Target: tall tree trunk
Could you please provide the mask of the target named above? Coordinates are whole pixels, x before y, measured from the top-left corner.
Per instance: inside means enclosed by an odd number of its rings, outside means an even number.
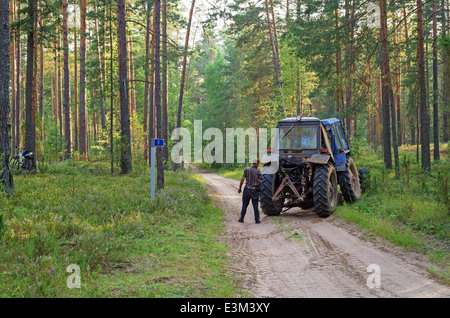
[[[149,101],[149,112],[148,117],[149,115],[148,140],[149,143],[148,147],[149,151],[151,148],[151,140],[157,137],[156,134],[156,123],[155,98],[154,94],[155,90],[155,77],[154,62],[154,58],[153,58],[150,66],[151,70],[150,80]],[[151,43],[151,56],[155,56],[155,44],[156,38],[153,32]],[[156,27],[155,22],[156,9],[155,11],[155,3],[153,0],[153,19],[152,23],[154,31]]]
[[[149,140],[148,142],[148,119],[149,101],[149,97],[150,65],[149,61],[150,59],[150,52],[151,48],[150,41],[150,35],[151,21],[150,17],[151,9],[150,0],[147,0],[147,16],[146,39],[146,50],[145,69],[144,98],[144,128],[143,126],[144,134],[144,160],[148,163]]]
[[[302,110],[302,105],[301,86],[300,67],[300,62],[299,58],[296,59],[297,75],[297,95],[297,110],[296,112],[297,116],[301,116]]]
[[[353,68],[354,65],[353,62],[353,15],[354,17],[353,9],[350,15],[350,0],[345,0],[345,16],[347,27],[347,32],[349,36],[347,38],[347,42],[345,46],[345,57],[347,76],[346,96],[345,111],[345,121],[346,135],[350,143],[352,139],[351,114],[352,88],[352,75],[354,71]]]
[[[275,69],[275,73],[278,86],[280,95],[283,99],[282,85],[281,81],[279,63],[279,57],[278,57],[276,45],[273,33],[272,28],[270,17],[269,10],[268,0],[265,0],[265,6],[268,25],[269,35],[270,40],[272,48],[274,65]],[[285,115],[285,110],[284,101],[282,101],[282,107],[281,111],[283,116]]]
[[[25,133],[25,148],[34,154],[33,158],[34,158],[32,165],[32,170],[36,170],[36,137],[35,114],[35,110],[33,106],[35,106],[34,85],[35,84],[34,77],[35,69],[34,71],[35,62],[34,64],[35,56],[35,34],[36,30],[34,20],[35,22],[36,5],[34,0],[28,0],[28,14],[29,22],[27,36],[27,58],[26,81],[26,101],[25,118],[26,122]],[[9,75],[9,68],[8,73]]]
[[[125,0],[118,0],[117,3],[118,9],[117,13],[118,21],[118,33],[119,69],[119,80],[120,102],[121,124],[121,158],[120,160],[121,172],[127,174],[132,171],[131,138],[130,125],[130,117],[128,105],[128,90],[127,67],[127,42],[126,31],[125,8]]]
[[[99,86],[101,102],[101,109],[100,113],[101,117],[101,122],[102,130],[106,130],[106,119],[105,102],[104,85],[103,80],[104,82],[102,56],[100,48],[100,41],[98,24],[97,9],[97,2],[94,2],[94,11],[96,15],[95,22],[95,32],[97,47],[97,54],[99,66],[99,77],[98,75],[99,82],[98,84]]]
[[[273,30],[274,40],[277,58],[279,67],[281,67],[280,60],[279,48],[278,43],[279,43],[278,38],[278,34],[276,24],[276,20],[274,12],[274,9],[273,0],[270,0],[270,7],[272,19],[271,21],[273,26]]]
[[[382,118],[383,128],[382,132],[383,138],[383,145],[384,161],[386,169],[392,169],[391,139],[390,128],[390,105],[389,101],[390,97],[389,88],[389,68],[388,70],[389,60],[387,38],[387,21],[384,0],[379,0],[381,26],[380,33],[381,48],[380,51],[380,57],[382,96]]]
[[[436,18],[437,10],[437,1],[433,0],[433,130],[434,152],[434,160],[440,160],[439,145],[439,124],[438,101],[439,94],[438,85],[438,64],[437,41],[437,16]]]
[[[130,80],[131,78],[130,85],[130,93],[131,98],[130,99],[131,103],[130,108],[131,112],[130,113],[132,116],[136,110],[136,105],[135,86],[135,71],[134,66],[133,45],[133,37],[131,36],[129,37],[130,53],[130,59],[129,57],[130,65]]]
[[[392,82],[391,80],[390,88],[389,93],[390,91],[390,105],[392,129],[392,142],[394,153],[394,160],[395,178],[398,179],[400,178],[399,165],[398,145],[396,121],[396,111],[394,95],[392,86]]]
[[[449,115],[450,107],[448,94],[450,94],[450,46],[443,47],[442,58],[443,71],[442,92],[442,102],[443,119],[442,123],[443,129],[443,142],[448,142],[449,138]],[[447,36],[446,27],[447,29],[447,16],[445,8],[445,0],[442,0],[441,8],[442,16],[442,36],[445,37]]]
[[[12,36],[9,42],[9,48],[10,52],[9,59],[10,57],[11,71],[10,75],[11,81],[11,97],[12,95],[10,107],[11,111],[11,146],[12,152],[11,156],[14,156],[15,142],[15,120],[16,116],[15,99],[16,86],[15,75],[16,75],[15,70],[15,38],[16,37]],[[10,24],[14,23],[15,19],[15,0],[10,0]]]
[[[401,92],[401,88],[400,86],[401,82],[401,78],[400,59],[397,57],[395,60],[395,64],[393,74],[393,84],[395,88],[395,93],[396,117],[396,123],[398,131],[397,132],[397,146],[400,146],[402,143],[402,135],[401,131],[402,127],[401,121],[400,106],[401,98],[400,100]],[[397,35],[394,35],[393,40],[394,38],[394,46],[398,45],[397,44]],[[393,18],[395,23],[395,15],[393,12]]]
[[[336,85],[337,109],[336,108],[337,114],[341,112],[342,103],[341,102],[342,98],[341,98],[340,77],[340,71],[341,57],[339,41],[339,33],[338,35],[339,30],[338,9],[336,9],[335,12],[335,19],[336,41],[336,80],[337,78]]]
[[[78,126],[79,128],[78,117],[78,43],[76,21],[76,14],[74,14],[74,26],[75,24],[74,31],[74,134],[73,132],[74,138],[74,150],[78,152],[79,150],[79,131]]]
[[[10,143],[10,136],[11,124],[9,119],[10,105],[9,97],[10,65],[10,39],[9,0],[0,0],[0,58],[2,62],[0,65],[0,87],[0,186],[0,192],[5,191],[8,196],[14,195],[14,187],[13,176],[9,164],[11,152]]]
[[[80,95],[79,99],[80,103],[79,108],[79,146],[81,158],[86,159],[88,149],[87,148],[87,142],[86,101],[86,0],[80,0],[80,32],[81,36],[80,43]]]
[[[155,40],[156,38],[155,45],[155,102],[156,114],[157,134],[158,138],[162,138],[162,116],[161,93],[161,79],[160,56],[160,44],[161,34],[160,30],[161,20],[161,0],[155,0]],[[157,170],[157,188],[160,189],[164,188],[164,167],[162,147],[158,147],[156,150]]]
[[[57,161],[58,156],[59,140],[58,119],[59,118],[58,109],[58,102],[59,104],[58,95],[58,56],[59,58],[58,51],[58,47],[59,41],[57,42],[55,38],[54,62],[54,93],[53,91],[54,99],[54,108],[53,112],[55,125],[55,133],[56,137],[55,148],[55,157]]]
[[[168,120],[168,68],[167,45],[168,38],[167,33],[167,0],[163,0],[162,3],[162,67],[162,137],[165,141],[165,144],[163,148],[163,158],[164,162],[168,161],[169,157],[168,146],[169,133]]]
[[[423,8],[421,0],[417,0],[417,32],[418,36],[417,55],[419,87],[420,99],[420,111],[421,123],[420,127],[421,143],[421,161],[422,169],[427,173],[431,173],[430,146],[430,122],[427,103],[427,93],[425,75],[424,50],[423,16]]]
[[[112,0],[109,4],[109,20],[110,42],[110,132],[110,145],[111,173],[114,173],[114,141],[113,137],[114,119],[114,112],[113,114],[114,106],[114,88],[113,81],[114,83],[113,76],[113,48],[112,25]]]
[[[71,137],[71,120],[70,97],[70,85],[69,62],[69,54],[68,31],[68,10],[67,12],[68,4],[68,0],[63,0],[63,38],[64,54],[63,52],[64,60],[64,99],[63,103],[64,109],[64,132],[66,147],[65,155],[65,159],[70,158],[72,150]]]
[[[178,112],[177,119],[176,128],[181,128],[181,120],[182,112],[183,98],[185,82],[186,72],[187,57],[187,53],[189,45],[189,40],[190,30],[192,22],[192,18],[195,5],[195,0],[192,0],[191,9],[190,7],[189,21],[187,27],[187,31],[186,35],[184,53],[182,71],[180,89],[178,108]],[[174,140],[179,142],[179,133],[176,133]],[[178,164],[174,163],[174,167],[173,165],[174,170],[178,170]]]
[[[41,40],[40,47],[40,68],[39,95],[39,110],[42,123],[43,122],[44,116],[43,112],[44,112],[43,108],[44,82],[44,53],[43,44]],[[39,26],[41,30],[43,26],[42,0],[39,0],[39,4],[41,11],[39,15]],[[43,131],[41,131],[41,140],[43,140]],[[43,123],[42,127],[44,127]]]
[[[62,102],[63,104],[62,97],[62,87],[61,66],[61,49],[62,51],[61,43],[61,39],[59,35],[58,37],[58,54],[57,58],[58,64],[58,84],[57,82],[58,90],[57,92],[58,96],[58,106],[57,104],[58,110],[59,130],[59,134],[62,138],[64,136],[63,131],[63,127]]]
[[[15,145],[20,147],[21,141],[21,137],[20,139],[21,133],[20,129],[21,115],[21,87],[20,83],[21,65],[21,48],[20,33],[20,29],[21,28],[17,27],[16,36],[16,88],[15,105],[16,109],[15,128],[15,139],[16,137]],[[21,4],[19,0],[17,4],[18,21],[20,21],[20,16]]]

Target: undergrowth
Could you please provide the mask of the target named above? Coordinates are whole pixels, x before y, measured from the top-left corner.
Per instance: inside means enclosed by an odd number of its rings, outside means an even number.
[[[236,297],[240,292],[234,279],[227,271],[226,246],[217,239],[223,229],[223,217],[220,210],[214,207],[208,195],[204,181],[198,176],[185,171],[165,173],[165,188],[157,192],[154,202],[150,198],[150,175],[145,163],[135,163],[135,172],[131,175],[110,174],[106,165],[67,161],[46,166],[44,171],[35,174],[17,173],[14,178],[17,193],[13,198],[0,197],[0,248],[0,297]],[[65,271],[71,263],[80,266],[81,289],[69,289],[67,283],[70,274]]]

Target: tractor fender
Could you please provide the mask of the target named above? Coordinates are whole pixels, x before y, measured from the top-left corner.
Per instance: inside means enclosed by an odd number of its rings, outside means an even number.
[[[327,164],[331,156],[327,154],[315,154],[311,156],[311,157],[308,161],[309,163],[320,164]]]
[[[277,154],[273,154],[271,155],[264,155],[261,161],[263,165],[261,172],[263,174],[274,174],[278,171],[279,167],[279,155]]]
[[[336,161],[335,166],[336,172],[342,172],[346,171],[346,154],[344,153],[340,153],[334,156]]]

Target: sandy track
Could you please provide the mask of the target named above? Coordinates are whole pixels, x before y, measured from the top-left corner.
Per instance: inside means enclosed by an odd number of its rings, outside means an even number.
[[[269,217],[261,214],[261,224],[255,224],[253,210],[250,203],[244,224],[237,222],[241,206],[241,194],[237,193],[239,181],[226,178],[204,170],[197,170],[206,180],[210,186],[210,196],[216,198],[218,203],[225,213],[227,234],[224,239],[230,246],[235,271],[243,277],[243,287],[250,291],[253,297],[289,298],[330,297],[450,297],[450,288],[428,276],[427,269],[431,267],[422,256],[404,251],[388,244],[366,240],[361,232],[332,217],[325,219],[319,218],[313,210],[292,209],[278,217]],[[380,288],[369,288],[366,283],[373,272],[367,272],[370,264],[378,264],[380,271]]]

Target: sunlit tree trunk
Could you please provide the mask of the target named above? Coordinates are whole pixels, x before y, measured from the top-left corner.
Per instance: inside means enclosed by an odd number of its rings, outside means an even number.
[[[161,14],[161,0],[155,0],[155,56],[154,55],[155,63],[155,102],[156,114],[157,136],[158,138],[162,138],[162,116],[161,93],[161,78],[160,55],[160,44],[161,34],[160,30]],[[158,147],[156,150],[157,168],[157,188],[160,189],[164,188],[164,174],[163,155],[162,148]]]
[[[44,94],[44,50],[42,40],[39,46],[40,46],[40,73],[39,79],[40,77],[39,84],[39,109],[41,120],[42,122],[44,118],[44,110],[43,106],[44,106],[43,100]],[[41,9],[41,11],[39,15],[39,26],[41,30],[43,27],[43,21],[42,4],[42,0],[39,0],[39,5]],[[43,131],[41,131],[41,141],[43,138]],[[44,127],[44,125],[41,126]]]
[[[417,37],[418,35],[417,50],[418,76],[419,83],[420,105],[420,130],[421,140],[420,138],[421,146],[421,163],[422,169],[429,174],[431,171],[430,148],[430,121],[428,112],[426,83],[425,74],[424,49],[423,15],[423,8],[421,0],[417,0]]]
[[[26,80],[26,85],[25,118],[25,148],[30,151],[36,154],[36,137],[35,114],[35,110],[34,106],[36,105],[35,94],[35,60],[36,48],[35,41],[35,31],[36,33],[35,23],[36,5],[34,0],[29,0],[27,10],[29,22],[27,30],[27,57]],[[36,159],[33,160],[32,169],[36,170]],[[8,73],[9,75],[9,68]]]
[[[63,103],[64,111],[64,134],[66,146],[65,159],[70,158],[72,150],[71,137],[71,118],[70,99],[69,60],[69,55],[68,32],[68,10],[67,12],[68,4],[68,0],[63,0],[63,42],[64,50],[63,54],[64,60],[64,99]]]
[[[105,79],[103,75],[103,64],[101,51],[100,46],[100,39],[99,34],[98,19],[97,14],[98,12],[97,7],[97,3],[95,0],[94,5],[94,11],[96,15],[94,23],[94,29],[97,45],[97,54],[99,66],[99,76],[98,74],[99,84],[98,82],[99,87],[101,102],[101,106],[100,117],[102,130],[106,130],[106,118],[105,103],[104,84],[103,82]]]
[[[16,39],[16,79],[15,77],[16,83],[16,94],[15,99],[16,97],[15,104],[16,109],[15,128],[15,139],[16,137],[15,145],[20,146],[21,141],[20,137],[21,133],[20,131],[21,113],[21,87],[20,83],[21,63],[21,53],[20,32],[20,28],[17,28]],[[18,15],[17,19],[20,20],[20,16],[21,4],[19,0],[17,3],[17,15]]]
[[[272,48],[273,55],[273,59],[275,70],[276,79],[279,90],[279,92],[282,98],[283,98],[282,89],[282,85],[280,75],[279,58],[277,53],[277,49],[272,28],[272,25],[270,17],[269,10],[268,0],[265,0],[265,4],[266,14],[268,25],[269,36]],[[282,106],[281,111],[284,117],[285,111],[284,102],[282,102]]]
[[[167,32],[167,0],[163,0],[162,3],[162,67],[162,138],[166,141],[163,150],[163,159],[165,163],[169,159],[168,146],[169,131],[168,122],[168,70],[167,43],[168,39]]]
[[[150,68],[150,53],[151,47],[150,43],[151,13],[151,7],[150,0],[147,0],[147,15],[146,38],[146,49],[145,68],[145,72],[144,95],[144,124],[143,128],[144,132],[144,160],[148,163],[148,153],[149,149],[148,138],[148,122],[149,124],[148,118],[149,104]]]
[[[87,132],[86,99],[86,0],[80,0],[80,33],[81,37],[80,42],[80,77],[79,118],[79,149],[81,157],[82,158],[86,159],[87,151]]]
[[[193,13],[195,5],[195,0],[192,0],[189,17],[185,42],[183,61],[180,89],[178,108],[178,112],[177,119],[176,128],[180,128],[181,126],[181,122],[182,110],[184,90],[186,74],[187,54],[188,49],[189,45],[189,39]],[[179,141],[179,134],[176,134],[175,138],[174,139],[175,141]],[[174,170],[178,170],[178,164],[174,163]]]
[[[11,68],[11,97],[12,95],[10,107],[11,111],[11,147],[12,151],[11,156],[14,156],[15,142],[16,142],[15,135],[15,120],[16,116],[15,99],[16,86],[15,75],[16,75],[15,70],[16,63],[15,58],[15,38],[13,35],[9,44],[10,55],[9,53]],[[15,0],[10,0],[10,24],[14,23],[15,19]]]
[[[439,92],[438,87],[438,65],[437,42],[437,16],[436,18],[437,10],[437,1],[433,0],[433,127],[434,155],[434,160],[439,160],[440,156],[439,151],[439,124],[438,101]]]
[[[443,48],[442,57],[443,72],[442,91],[442,99],[443,103],[442,107],[443,115],[443,119],[442,123],[443,129],[443,142],[448,142],[449,138],[448,115],[449,117],[450,105],[449,103],[450,99],[448,95],[450,92],[450,48],[447,44],[447,46]],[[446,31],[447,23],[447,16],[445,8],[445,0],[442,0],[441,8],[442,16],[442,33],[443,37],[447,36],[447,29]]]
[[[2,62],[0,64],[0,86],[0,193],[4,190],[8,196],[14,195],[14,187],[13,176],[9,164],[11,152],[10,143],[10,136],[11,124],[9,119],[10,105],[9,95],[10,67],[10,51],[9,4],[9,0],[0,0],[0,58]]]
[[[390,109],[389,76],[388,62],[389,63],[387,36],[387,21],[384,0],[379,0],[380,14],[381,14],[380,21],[381,21],[380,38],[381,45],[380,52],[381,85],[382,112],[383,134],[382,132],[383,140],[383,148],[385,168],[392,169],[391,139],[390,128]]]
[[[78,145],[79,147],[79,131],[78,126],[79,128],[78,119],[78,64],[78,43],[76,21],[74,21],[75,27],[74,28],[74,133],[73,131],[74,139],[74,150],[78,152],[79,150]],[[76,14],[74,14],[74,20],[76,19]]]

